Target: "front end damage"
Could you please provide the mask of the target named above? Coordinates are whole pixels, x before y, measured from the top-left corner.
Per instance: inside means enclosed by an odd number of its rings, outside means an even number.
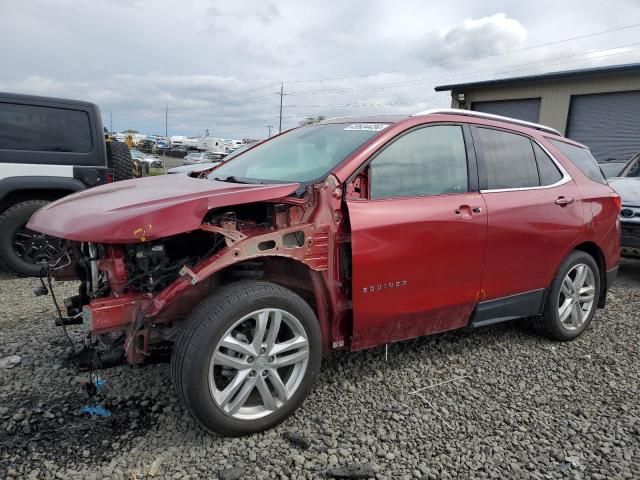
[[[341,211],[341,190],[334,178],[330,176],[325,183],[308,187],[304,195],[211,209],[206,213],[198,229],[148,241],[138,232],[136,242],[121,244],[89,242],[70,242],[74,258],[73,275],[81,280],[78,295],[64,300],[68,323],[84,323],[89,331],[84,349],[75,355],[74,362],[84,369],[106,368],[123,363],[138,364],[150,361],[156,353],[165,354],[180,333],[184,319],[199,302],[221,286],[245,278],[261,278],[291,288],[312,304],[320,321],[326,349],[344,346],[345,331],[350,321],[350,285],[347,272],[339,271],[340,258],[346,258],[350,249]],[[55,278],[69,276],[70,268],[54,274]]]

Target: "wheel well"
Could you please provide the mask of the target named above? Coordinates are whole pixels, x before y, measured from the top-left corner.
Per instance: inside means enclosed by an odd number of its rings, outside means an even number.
[[[27,189],[25,190],[18,190],[12,191],[3,197],[0,201],[0,213],[13,205],[24,201],[33,200],[44,200],[53,201],[75,192],[70,190],[52,189]]]
[[[326,307],[327,301],[324,292],[318,292],[317,282],[314,282],[313,275],[319,272],[314,272],[306,265],[299,261],[284,257],[262,257],[236,263],[216,273],[213,279],[213,285],[227,284],[245,279],[264,280],[280,285],[294,292],[307,302],[318,318],[323,336],[323,344],[326,352],[330,341],[329,318]],[[322,301],[322,305],[317,304]]]
[[[263,257],[239,262],[217,273],[217,281],[221,283],[229,283],[244,279],[258,279],[268,281],[280,285],[293,291],[306,301],[317,314],[315,297],[313,293],[313,287],[309,268],[300,262],[286,258],[272,257]]]
[[[595,261],[598,267],[600,279],[600,295],[598,305],[599,308],[603,308],[606,301],[606,293],[608,287],[606,283],[606,271],[604,254],[600,248],[594,242],[585,242],[576,246],[575,250],[583,251],[591,256]]]

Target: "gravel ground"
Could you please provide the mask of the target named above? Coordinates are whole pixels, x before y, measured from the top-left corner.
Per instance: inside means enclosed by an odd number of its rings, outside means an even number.
[[[87,379],[61,365],[66,346],[61,330],[53,325],[53,310],[47,297],[32,297],[33,280],[0,278],[0,358],[20,354],[23,362],[12,368],[0,369],[0,478],[130,478],[325,478],[343,473],[339,468],[360,466],[360,472],[379,479],[438,478],[640,478],[640,366],[639,360],[640,262],[624,262],[619,283],[611,291],[608,307],[597,315],[590,329],[579,340],[561,345],[537,337],[524,322],[499,325],[473,331],[456,332],[390,345],[386,362],[384,348],[348,354],[335,354],[326,359],[314,391],[298,412],[279,427],[265,433],[239,439],[220,438],[205,433],[179,405],[170,382],[168,364],[158,364],[142,368],[118,367],[101,373],[107,384],[107,405],[114,415],[107,419],[87,417],[78,411],[85,403],[80,386]],[[73,284],[58,285],[59,297],[72,292]],[[70,327],[73,339],[80,341],[81,327]],[[292,442],[287,434],[302,433],[302,442]],[[453,380],[413,394],[415,389]]]

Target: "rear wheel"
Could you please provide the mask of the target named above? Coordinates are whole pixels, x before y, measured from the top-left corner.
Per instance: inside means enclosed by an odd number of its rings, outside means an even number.
[[[306,302],[290,290],[268,282],[244,281],[225,287],[204,301],[190,316],[175,346],[172,358],[172,378],[181,402],[206,429],[223,435],[236,436],[262,431],[281,422],[299,407],[310,390],[319,370],[321,359],[321,340],[319,326],[314,313]]]
[[[596,312],[600,291],[600,276],[598,267],[593,257],[583,251],[573,251],[565,260],[560,267],[548,293],[543,316],[535,321],[539,331],[550,338],[563,341],[571,340],[577,337],[587,328]]]
[[[63,248],[63,240],[46,235],[27,229],[26,225],[31,216],[38,210],[50,202],[44,200],[29,200],[14,205],[3,212],[0,216],[0,263],[11,272],[25,276],[38,276],[43,266],[58,257]]]
[[[128,147],[125,143],[116,141],[109,141],[106,143],[107,149],[108,165],[113,171],[114,181],[126,180],[129,179],[134,178],[134,163],[131,157],[130,151]]]

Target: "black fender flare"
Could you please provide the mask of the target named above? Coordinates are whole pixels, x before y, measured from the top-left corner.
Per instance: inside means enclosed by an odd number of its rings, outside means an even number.
[[[17,176],[5,178],[0,180],[0,202],[8,195],[13,192],[19,191],[40,190],[48,191],[55,190],[65,190],[74,193],[86,189],[86,187],[80,180],[69,177],[41,176]]]

